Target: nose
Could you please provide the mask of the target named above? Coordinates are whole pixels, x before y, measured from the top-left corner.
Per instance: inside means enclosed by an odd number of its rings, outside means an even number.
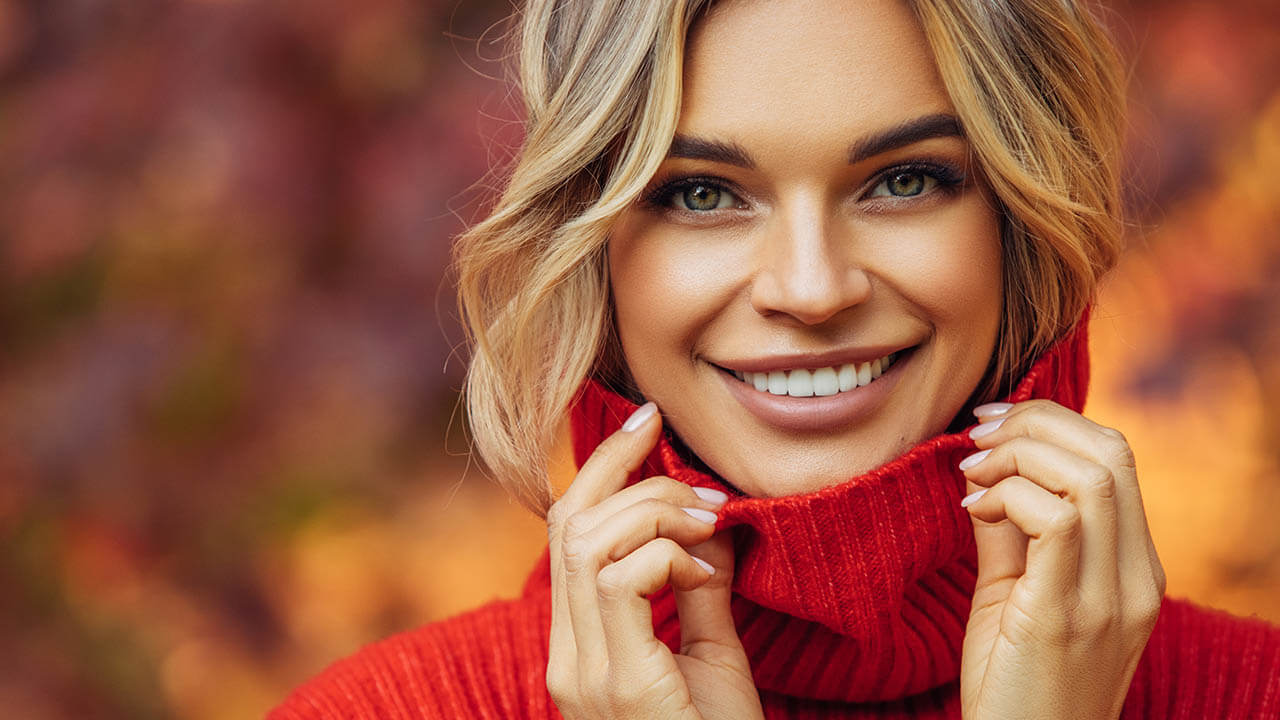
[[[823,323],[844,310],[864,302],[871,296],[871,281],[866,269],[857,260],[851,239],[834,230],[836,225],[817,203],[808,203],[809,207],[776,216],[761,241],[758,269],[750,290],[752,308],[762,315],[785,314],[809,326]]]

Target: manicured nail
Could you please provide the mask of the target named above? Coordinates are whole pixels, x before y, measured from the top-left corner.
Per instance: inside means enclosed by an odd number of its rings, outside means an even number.
[[[959,464],[959,470],[965,471],[981,463],[992,451],[992,449],[987,449],[970,455],[962,460]]]
[[[644,424],[656,411],[656,405],[652,402],[647,402],[639,408],[626,420],[621,429],[624,432],[630,432],[634,431]]]
[[[971,430],[969,434],[971,439],[977,439],[988,435],[994,432],[1005,422],[1006,418],[1001,418],[996,420],[982,423]]]
[[[693,487],[693,492],[701,499],[706,502],[716,505],[723,505],[728,499],[727,494],[710,488],[698,487]]]
[[[705,561],[695,556],[691,555],[692,559],[701,567],[706,571],[711,574],[715,574],[715,568],[711,565]]]
[[[977,502],[990,488],[984,488],[968,495],[961,500],[961,507],[966,508]]]
[[[977,406],[972,411],[974,415],[980,418],[988,416],[998,415],[1002,415],[1008,412],[1013,407],[1013,403],[1001,402],[989,403]]]
[[[680,508],[687,514],[703,523],[715,524],[717,520],[717,516],[713,513],[705,510],[694,508],[686,508]]]

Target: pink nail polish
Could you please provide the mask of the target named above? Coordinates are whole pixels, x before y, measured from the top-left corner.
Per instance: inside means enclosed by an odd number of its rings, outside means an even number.
[[[972,505],[982,498],[982,496],[986,494],[989,488],[984,488],[968,495],[961,500],[961,507],[966,508]]]
[[[958,466],[961,471],[965,471],[981,463],[992,451],[992,449],[986,449],[970,455],[962,460]]]
[[[705,510],[694,508],[681,508],[685,513],[698,520],[701,522],[714,525],[717,520],[716,514]]]
[[[993,421],[985,422],[977,426],[970,431],[969,435],[971,439],[977,439],[989,435],[994,432],[1005,422],[1006,418],[1000,418]]]
[[[710,574],[715,574],[715,568],[711,565],[705,561],[695,556],[691,556],[694,561],[701,567]]]
[[[1002,415],[1008,412],[1013,407],[1013,403],[1001,402],[989,403],[977,406],[972,411],[974,415],[980,418],[988,416],[998,415]]]
[[[728,500],[728,496],[724,493],[710,488],[697,487],[693,487],[693,492],[701,499],[706,502],[716,505],[722,505]]]
[[[656,405],[652,402],[647,402],[635,411],[625,422],[620,429],[624,432],[633,432],[644,424],[656,411]]]

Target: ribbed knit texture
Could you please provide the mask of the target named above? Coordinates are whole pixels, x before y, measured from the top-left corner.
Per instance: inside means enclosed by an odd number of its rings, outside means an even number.
[[[720,527],[733,528],[737,553],[732,611],[769,718],[961,718],[957,679],[961,644],[976,574],[971,522],[959,505],[965,484],[955,465],[974,448],[964,433],[931,438],[891,463],[836,487],[808,494],[769,499],[733,497],[721,512]],[[295,692],[270,718],[559,718],[544,686],[550,616],[549,560],[545,553],[518,600],[494,603],[460,617],[388,639],[338,663]],[[1280,629],[1167,599],[1124,706],[1123,719],[1280,718]],[[1037,362],[1008,399],[1049,398],[1079,411],[1087,389],[1087,343],[1082,325]],[[580,465],[599,441],[616,430],[636,406],[590,382],[573,410],[572,427],[576,458]],[[661,473],[692,485],[734,491],[714,477],[692,468],[665,437],[633,480]],[[675,650],[679,633],[673,598],[668,589],[652,597],[655,634]]]

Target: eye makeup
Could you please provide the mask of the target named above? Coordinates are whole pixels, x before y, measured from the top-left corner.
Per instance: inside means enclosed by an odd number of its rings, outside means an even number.
[[[961,168],[951,161],[941,158],[923,158],[906,162],[896,163],[875,173],[856,194],[857,201],[880,206],[877,211],[887,210],[891,207],[918,203],[938,193],[952,194],[966,183],[968,178]],[[640,205],[652,211],[689,217],[748,209],[747,195],[734,183],[718,176],[697,174],[684,176],[680,175],[657,182],[656,187],[645,191],[641,196]],[[920,190],[911,194],[895,194],[890,188],[891,182],[904,176],[920,177]],[[686,193],[700,191],[704,198],[714,197],[716,201],[707,209],[697,209],[688,206]],[[726,194],[733,201],[728,205],[724,204]],[[887,192],[876,192],[880,187],[885,187]]]

